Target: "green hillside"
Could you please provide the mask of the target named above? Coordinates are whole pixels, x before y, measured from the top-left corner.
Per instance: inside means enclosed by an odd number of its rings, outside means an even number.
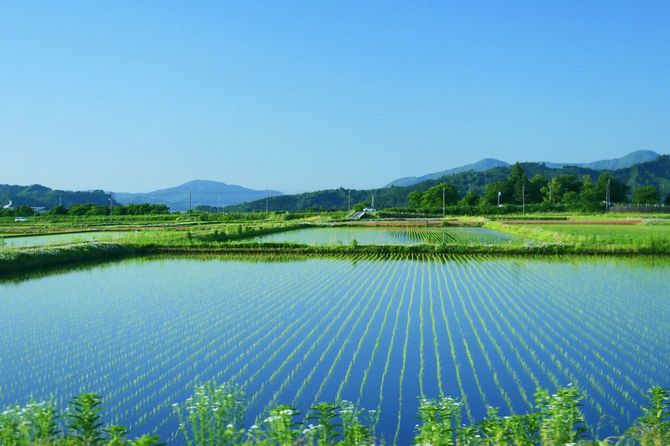
[[[67,208],[77,204],[86,204],[109,205],[109,201],[110,195],[102,190],[86,191],[71,191],[55,190],[38,184],[29,186],[13,185],[0,185],[0,206],[4,206],[11,201],[14,207],[25,206],[31,206],[44,207],[49,209],[57,206],[60,204]]]
[[[345,210],[358,203],[371,204],[373,194],[375,208],[410,208],[408,198],[412,192],[418,191],[422,193],[439,184],[448,183],[456,187],[458,199],[462,199],[468,193],[478,196],[489,195],[489,202],[493,201],[490,196],[502,188],[512,172],[513,166],[500,166],[480,172],[472,171],[462,172],[435,179],[425,181],[409,186],[395,186],[366,190],[351,190],[349,199],[349,191],[343,188],[318,191],[270,198],[268,205],[270,210],[279,211],[332,210]],[[612,171],[605,171],[575,166],[566,166],[559,168],[551,168],[542,163],[519,163],[531,189],[526,191],[529,195],[532,191],[532,179],[542,177],[545,182],[538,182],[537,202],[541,201],[539,188],[556,178],[564,182],[572,183],[576,193],[583,181],[583,177],[587,176],[595,183],[603,173],[607,173],[615,181],[622,184],[622,190],[616,190],[612,200],[623,201],[631,200],[633,192],[639,187],[649,185],[656,187],[662,195],[661,200],[670,192],[670,155],[662,155],[655,160]],[[263,211],[266,207],[266,199],[226,207],[225,211]],[[512,197],[504,197],[504,202],[513,203]],[[533,203],[532,199],[527,195],[527,203]],[[570,190],[561,190],[562,195]]]

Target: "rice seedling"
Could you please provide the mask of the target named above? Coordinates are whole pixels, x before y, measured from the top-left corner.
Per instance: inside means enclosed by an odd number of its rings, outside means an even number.
[[[394,444],[397,444],[402,417],[403,387],[407,362],[407,352],[410,334],[411,318],[411,310],[407,316],[407,320],[405,330],[405,334],[402,352],[402,361],[398,389],[398,412],[396,428],[394,436]],[[412,274],[412,282],[408,306],[412,309],[412,303],[414,298],[417,273],[419,262],[415,259],[413,259],[414,266]]]

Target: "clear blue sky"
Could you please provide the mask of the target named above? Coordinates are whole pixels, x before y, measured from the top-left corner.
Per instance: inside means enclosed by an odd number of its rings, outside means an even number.
[[[21,184],[40,183],[51,187],[141,192],[171,186],[196,178],[291,192],[343,186],[361,188],[380,186],[398,177],[423,174],[491,157],[507,160],[587,161],[617,157],[638,149],[670,152],[670,1],[438,1],[434,2],[256,1],[60,1],[38,2],[25,0],[0,2],[0,183]]]

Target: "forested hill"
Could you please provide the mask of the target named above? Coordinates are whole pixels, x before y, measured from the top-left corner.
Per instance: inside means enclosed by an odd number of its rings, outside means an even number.
[[[77,204],[86,204],[109,205],[109,201],[110,195],[102,190],[84,191],[70,191],[56,190],[40,185],[35,184],[30,186],[14,185],[0,185],[0,208],[11,201],[14,207],[25,206],[33,206],[49,208],[55,207],[62,203],[62,205],[68,208]]]
[[[554,169],[558,169],[567,166],[574,166],[601,171],[606,170],[612,171],[613,170],[627,168],[637,164],[655,160],[660,154],[649,150],[639,150],[630,153],[620,158],[602,160],[585,163],[570,163],[564,162],[560,163],[552,162],[539,162],[547,167]],[[499,160],[487,158],[475,163],[457,167],[416,177],[408,177],[396,179],[386,186],[408,186],[415,185],[424,181],[437,179],[463,172],[472,171],[480,172],[488,170],[495,167],[510,167],[509,163]]]
[[[424,192],[432,187],[445,182],[455,186],[459,199],[471,192],[477,195],[484,195],[489,190],[506,181],[509,177],[513,166],[502,166],[479,172],[472,171],[462,172],[408,186],[395,186],[366,190],[350,190],[350,205],[363,202],[370,204],[374,194],[374,205],[378,208],[408,208],[408,195],[415,191]],[[609,171],[611,177],[628,186],[627,197],[631,197],[634,190],[641,186],[654,186],[667,194],[670,190],[670,155],[661,155],[656,160],[637,164],[631,167]],[[342,188],[269,198],[269,209],[277,211],[334,210],[346,210],[349,206],[349,190]],[[520,163],[524,174],[529,180],[537,176],[542,176],[547,181],[557,177],[572,178],[581,182],[584,176],[588,176],[595,182],[604,171],[570,165],[559,168],[551,168],[542,163]],[[225,208],[226,211],[265,211],[266,200],[258,200]]]

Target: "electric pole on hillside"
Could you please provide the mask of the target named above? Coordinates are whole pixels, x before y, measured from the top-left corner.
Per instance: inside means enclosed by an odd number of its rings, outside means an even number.
[[[193,192],[189,191],[189,215],[192,211],[192,193]]]
[[[266,219],[268,218],[269,210],[269,191],[266,190],[266,212],[265,210],[266,216],[265,214]]]
[[[443,187],[442,190],[442,202],[443,218],[445,217],[446,213],[446,208],[445,191],[445,187]]]
[[[374,194],[372,194],[372,198],[371,207],[373,209],[375,209],[374,204]]]
[[[348,192],[348,212],[351,212],[351,189],[349,189]]]
[[[109,196],[110,204],[110,224],[112,221],[113,217],[113,192],[110,192],[110,198]]]
[[[498,207],[502,206],[501,205],[501,191],[498,191]]]
[[[606,189],[605,211],[606,213],[609,211],[610,199],[610,184],[611,180],[609,179],[608,178]]]
[[[526,183],[522,184],[522,212],[524,216],[525,214],[525,184]]]

